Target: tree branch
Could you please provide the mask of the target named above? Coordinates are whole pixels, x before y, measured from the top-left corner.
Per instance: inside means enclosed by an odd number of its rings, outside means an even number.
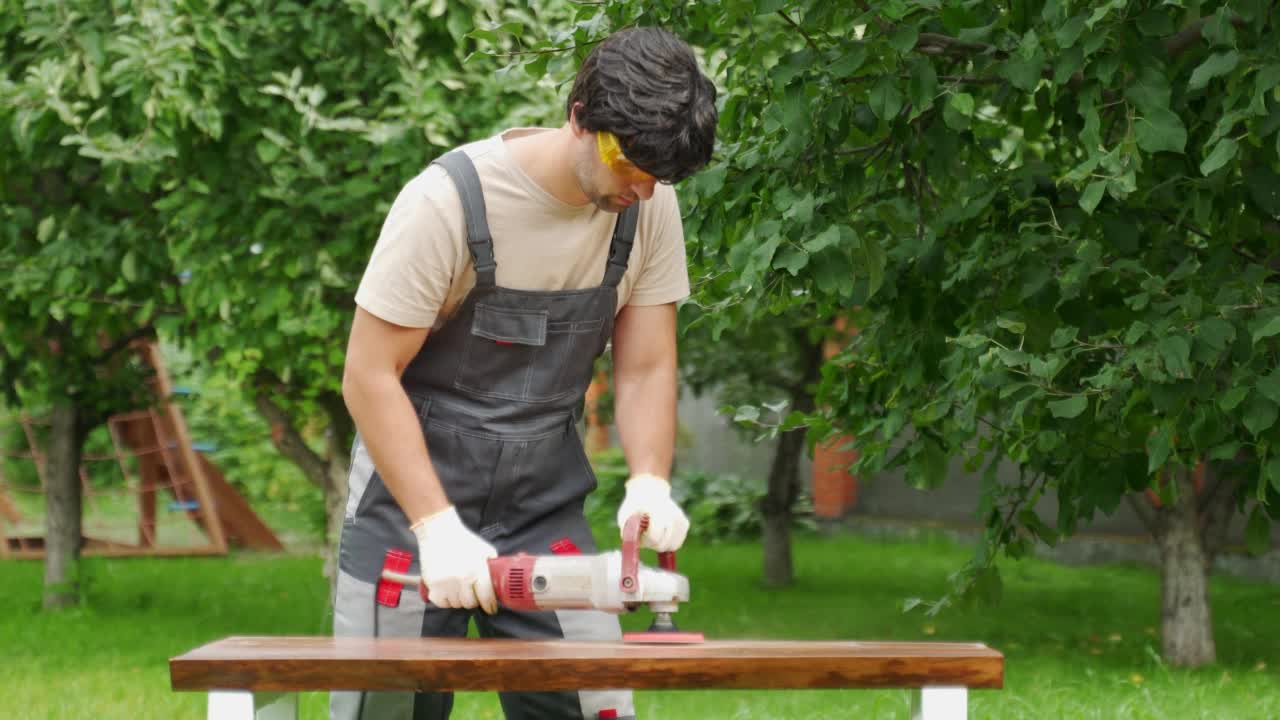
[[[106,347],[100,355],[94,360],[100,363],[108,360],[118,352],[126,348],[136,340],[146,337],[151,337],[154,333],[154,326],[147,324],[119,338],[110,345]]]
[[[815,42],[803,29],[797,22],[795,22],[784,10],[780,9],[775,12],[795,29],[804,39],[811,49],[820,54],[820,50]]]
[[[966,57],[976,54],[984,54],[991,53],[1000,58],[1007,58],[1007,53],[990,44],[971,42],[936,33],[927,32],[919,34],[914,50],[918,52],[929,55],[945,55],[959,57]]]
[[[283,385],[273,374],[266,370],[260,369],[254,374],[254,401],[258,410],[271,426],[272,430],[271,434],[273,445],[285,456],[303,470],[305,476],[323,490],[326,476],[326,462],[308,446],[294,426],[290,417],[271,397]]]
[[[1176,58],[1201,39],[1204,26],[1213,18],[1210,16],[1197,19],[1174,35],[1166,39],[1164,43],[1167,54],[1172,58]],[[1248,25],[1241,17],[1235,16],[1229,21],[1237,28],[1244,28]]]
[[[1158,531],[1163,524],[1156,509],[1151,506],[1145,493],[1128,493],[1126,498],[1132,508],[1152,537],[1158,537]]]

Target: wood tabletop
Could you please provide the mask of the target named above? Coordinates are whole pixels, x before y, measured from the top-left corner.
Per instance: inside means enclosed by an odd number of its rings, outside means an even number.
[[[241,689],[254,691],[387,690],[393,691],[474,690],[672,689],[909,688],[936,685],[1002,688],[1004,663],[1002,654],[979,643],[896,643],[892,642],[740,640],[710,641],[696,645],[655,645],[592,642],[457,638],[228,637],[169,660],[173,690]]]

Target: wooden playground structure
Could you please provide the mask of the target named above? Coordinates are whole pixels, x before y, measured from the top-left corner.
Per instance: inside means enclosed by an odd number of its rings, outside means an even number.
[[[283,551],[283,544],[223,475],[219,468],[193,445],[181,407],[172,400],[175,393],[157,346],[151,342],[139,343],[136,350],[155,372],[150,380],[155,402],[150,408],[111,415],[106,424],[113,451],[109,454],[85,454],[80,469],[83,509],[87,515],[103,495],[128,495],[128,504],[136,507],[136,541],[92,534],[96,528],[85,526],[82,537],[81,554],[105,556],[223,555],[233,546],[266,551]],[[0,470],[0,559],[36,559],[44,557],[44,540],[38,526],[30,527],[20,505],[10,496],[23,490],[8,481]],[[29,449],[7,457],[33,461],[41,485],[32,492],[43,493],[48,463],[40,435],[43,421],[23,414],[21,421]],[[166,498],[166,512],[184,517],[199,533],[185,533],[196,540],[176,543],[170,533],[160,532],[158,509],[161,498]],[[116,463],[124,480],[121,488],[102,490],[94,488],[88,468],[89,463]]]

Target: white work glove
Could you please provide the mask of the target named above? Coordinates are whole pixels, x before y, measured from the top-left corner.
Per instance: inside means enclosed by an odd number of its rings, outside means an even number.
[[[641,546],[664,552],[676,551],[683,543],[689,528],[689,521],[685,514],[672,498],[670,484],[665,480],[654,475],[644,474],[631,477],[626,483],[626,495],[617,512],[617,522],[621,531],[627,520],[636,513],[648,516],[648,525],[641,537]]]
[[[498,556],[495,548],[464,525],[452,505],[446,509],[422,519],[411,527],[418,540],[421,577],[428,590],[428,600],[440,608],[475,608],[478,604],[487,614],[494,614],[498,608],[487,560]]]

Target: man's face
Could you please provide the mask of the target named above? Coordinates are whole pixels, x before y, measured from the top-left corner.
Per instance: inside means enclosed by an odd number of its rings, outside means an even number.
[[[616,138],[611,133],[602,132],[586,133],[582,136],[575,168],[575,173],[581,188],[594,205],[605,211],[618,213],[640,200],[648,200],[652,195],[657,179],[638,168],[624,157]]]

